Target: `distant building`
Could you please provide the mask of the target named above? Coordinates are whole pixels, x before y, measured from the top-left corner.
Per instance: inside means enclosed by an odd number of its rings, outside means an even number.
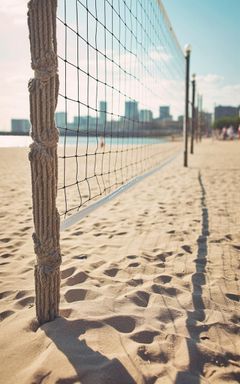
[[[29,133],[30,129],[30,124],[29,120],[25,119],[12,119],[11,122],[11,132],[16,133]]]
[[[72,129],[76,129],[74,130],[81,129],[79,130],[90,128],[88,127],[96,126],[97,119],[96,118],[89,115],[90,116],[74,116],[73,123],[67,125]]]
[[[158,118],[154,120],[157,129],[158,128],[161,132],[163,134],[168,135],[181,134],[183,129],[183,125],[181,121],[181,120],[176,121],[167,119],[160,119]]]
[[[125,116],[127,119],[134,120],[139,120],[138,103],[135,101],[126,101],[125,104]]]
[[[159,111],[159,116],[160,120],[172,120],[172,116],[170,114],[170,107],[168,106],[160,106]]]
[[[99,113],[99,120],[100,124],[104,125],[107,120],[107,102],[105,101],[100,101],[99,108],[100,112]]]
[[[224,117],[239,117],[240,107],[226,106],[217,106],[216,108],[215,106],[214,117],[215,121]]]
[[[66,128],[67,126],[67,113],[65,112],[56,112],[55,114],[55,118],[56,126],[59,128]]]
[[[153,114],[151,110],[140,110],[139,115],[139,121],[144,122],[149,122],[153,120]]]
[[[184,122],[184,117],[185,116],[182,115],[178,116],[178,121],[179,125],[183,130]]]
[[[82,127],[87,125],[87,123],[88,117],[86,116],[74,116],[73,123],[73,128],[75,129],[82,128]]]
[[[202,134],[206,134],[204,135],[209,136],[211,135],[212,119],[212,114],[210,113],[205,112],[201,112],[201,118],[202,130]]]

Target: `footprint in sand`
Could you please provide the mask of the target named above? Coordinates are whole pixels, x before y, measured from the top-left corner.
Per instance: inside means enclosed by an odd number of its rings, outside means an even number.
[[[155,284],[153,284],[152,287],[153,292],[159,294],[168,296],[175,297],[182,292],[178,289],[174,287],[167,287]]]
[[[9,238],[2,238],[1,237],[0,242],[7,243],[11,241],[11,239]]]
[[[12,256],[10,253],[5,253],[0,256],[5,259],[8,258]]]
[[[135,255],[128,255],[127,258],[130,259],[136,259],[138,257]]]
[[[190,246],[188,245],[183,245],[181,248],[186,252],[190,254],[192,254],[192,250]]]
[[[138,291],[131,295],[128,296],[133,303],[140,307],[147,307],[149,302],[150,294],[144,291]]]
[[[64,296],[66,300],[68,303],[86,300],[95,300],[98,296],[99,298],[99,294],[91,290],[81,289],[71,289],[67,291]]]
[[[227,293],[226,296],[228,298],[231,300],[235,301],[240,302],[240,295],[229,293]]]
[[[31,267],[27,268],[25,268],[21,270],[20,271],[21,274],[23,274],[27,273],[31,271],[32,273],[33,268]]]
[[[133,268],[140,266],[140,263],[134,262],[136,263],[132,263],[127,266]]]
[[[165,268],[165,263],[163,262],[156,264],[156,267],[161,268]]]
[[[159,310],[160,314],[157,317],[158,320],[163,323],[166,324],[170,322],[175,322],[173,321],[180,317],[183,316],[183,312],[180,311],[176,309],[170,307],[166,308],[162,307]]]
[[[176,254],[176,257],[180,257],[184,256],[184,252],[180,252]]]
[[[233,248],[239,251],[240,251],[240,245],[232,245]]]
[[[156,255],[156,259],[159,260],[163,262],[165,262],[166,258],[166,255],[163,253]]]
[[[138,332],[131,336],[131,339],[137,342],[137,343],[150,344],[153,342],[155,336],[159,335],[159,332],[155,331],[151,331],[145,330],[146,331],[142,331]]]
[[[87,259],[87,255],[77,255],[73,257],[74,258],[72,259],[83,260]]]
[[[16,301],[14,306],[17,308],[21,309],[26,307],[31,308],[33,306],[34,302],[34,297],[32,296],[28,296],[30,297],[26,297],[21,299],[17,301]]]
[[[127,284],[134,287],[138,286],[143,284],[143,279],[132,279],[128,281]]]
[[[5,292],[1,292],[0,295],[0,300],[7,297],[13,293],[13,291],[3,291]]]
[[[69,277],[75,272],[76,268],[75,267],[72,267],[68,268],[64,270],[61,271],[61,278],[64,279]]]
[[[82,272],[82,271],[78,273],[73,276],[69,277],[66,282],[66,285],[71,286],[79,284],[84,282],[88,279],[88,275],[84,272]]]
[[[94,262],[90,264],[91,268],[96,269],[100,268],[101,266],[105,264],[105,261],[100,260],[95,262]]]
[[[168,252],[164,252],[160,253],[155,256],[157,260],[159,260],[165,262],[166,258],[173,255],[173,252],[169,251]],[[152,251],[155,252],[155,250]]]
[[[155,278],[154,277],[154,281],[153,279],[154,283],[161,283],[165,284],[170,282],[172,279],[172,277],[168,275],[161,275],[159,276]]]
[[[240,316],[236,315],[238,314],[233,314],[230,319],[230,321],[237,325],[239,325],[240,321]]]
[[[72,234],[75,236],[79,236],[83,234],[83,232],[81,231],[77,231]]]
[[[163,351],[154,351],[148,350],[148,346],[147,346],[144,345],[139,347],[137,352],[138,356],[140,356],[142,360],[149,362],[158,362],[164,364],[165,364],[169,361],[169,357],[167,353]],[[155,383],[155,379],[153,382]]]
[[[1,262],[0,265],[1,266],[7,265],[11,262]]]
[[[29,230],[32,228],[29,226],[25,226],[22,230],[22,232],[24,232]]]
[[[117,268],[112,268],[105,270],[104,273],[105,274],[108,276],[113,277],[115,277],[119,271],[119,269]]]
[[[15,299],[19,300],[19,299],[23,298],[31,292],[27,290],[23,290],[21,291],[20,291],[16,294]]]
[[[214,243],[218,244],[223,242],[227,239],[223,238],[219,238],[221,239],[216,239],[210,240],[210,243]]]
[[[0,321],[2,321],[10,316],[16,312],[9,310],[7,310],[0,313]]]
[[[115,316],[103,320],[105,323],[111,326],[121,333],[130,333],[135,329],[136,323],[135,319],[129,316]]]
[[[116,232],[115,235],[122,236],[128,233],[123,231],[121,232]]]
[[[101,235],[105,235],[105,233],[101,232],[100,232],[93,234],[93,236],[98,237],[103,236]]]

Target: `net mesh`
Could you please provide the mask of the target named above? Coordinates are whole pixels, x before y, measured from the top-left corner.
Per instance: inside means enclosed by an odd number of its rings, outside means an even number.
[[[175,151],[178,144],[174,143],[163,144],[163,135],[180,133],[182,127],[181,120],[175,121],[170,117],[169,106],[175,116],[182,114],[184,95],[184,56],[162,6],[161,2],[154,0],[58,0],[57,32],[58,36],[58,54],[60,85],[56,118],[56,124],[60,132],[59,163],[59,205],[60,215],[64,218],[78,211],[92,200],[110,192],[134,177],[148,170]],[[159,106],[163,107],[159,117]]]

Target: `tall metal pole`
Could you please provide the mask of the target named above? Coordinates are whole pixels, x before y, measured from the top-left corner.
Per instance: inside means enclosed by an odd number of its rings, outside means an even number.
[[[202,115],[202,95],[199,95],[198,102],[199,116],[198,120],[199,124],[199,140],[201,143],[202,135],[202,122],[203,124]]]
[[[191,133],[191,142],[190,153],[193,154],[194,152],[194,146],[195,128],[195,74],[193,74],[192,79],[192,116]]]
[[[185,48],[186,67],[185,86],[185,110],[184,129],[184,167],[188,167],[188,140],[189,120],[189,76],[190,62],[190,58],[191,46],[187,45]]]
[[[200,96],[201,95],[197,94],[197,116],[196,121],[197,119],[196,126],[196,131],[197,129],[196,136],[196,141],[199,142],[200,138],[199,140],[200,132]]]

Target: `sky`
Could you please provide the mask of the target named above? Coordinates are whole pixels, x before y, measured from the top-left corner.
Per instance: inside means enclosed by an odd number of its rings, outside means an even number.
[[[207,111],[212,112],[215,105],[240,105],[240,31],[238,18],[240,13],[240,0],[162,0],[173,28],[182,48],[187,43],[191,44],[192,48],[190,70],[197,75],[197,90],[203,97],[203,108]],[[30,64],[28,33],[26,14],[27,10],[27,0],[0,0],[0,80],[1,87],[0,100],[0,130],[10,130],[10,118],[29,118],[29,113],[27,84],[32,75]],[[153,58],[158,59],[156,52],[151,52]]]
[[[182,48],[186,43],[190,43],[192,47],[190,67],[191,73],[196,73],[198,91],[203,97],[203,108],[211,113],[216,105],[232,105],[236,106],[240,105],[240,30],[239,26],[240,4],[240,0],[163,0],[164,6]]]

